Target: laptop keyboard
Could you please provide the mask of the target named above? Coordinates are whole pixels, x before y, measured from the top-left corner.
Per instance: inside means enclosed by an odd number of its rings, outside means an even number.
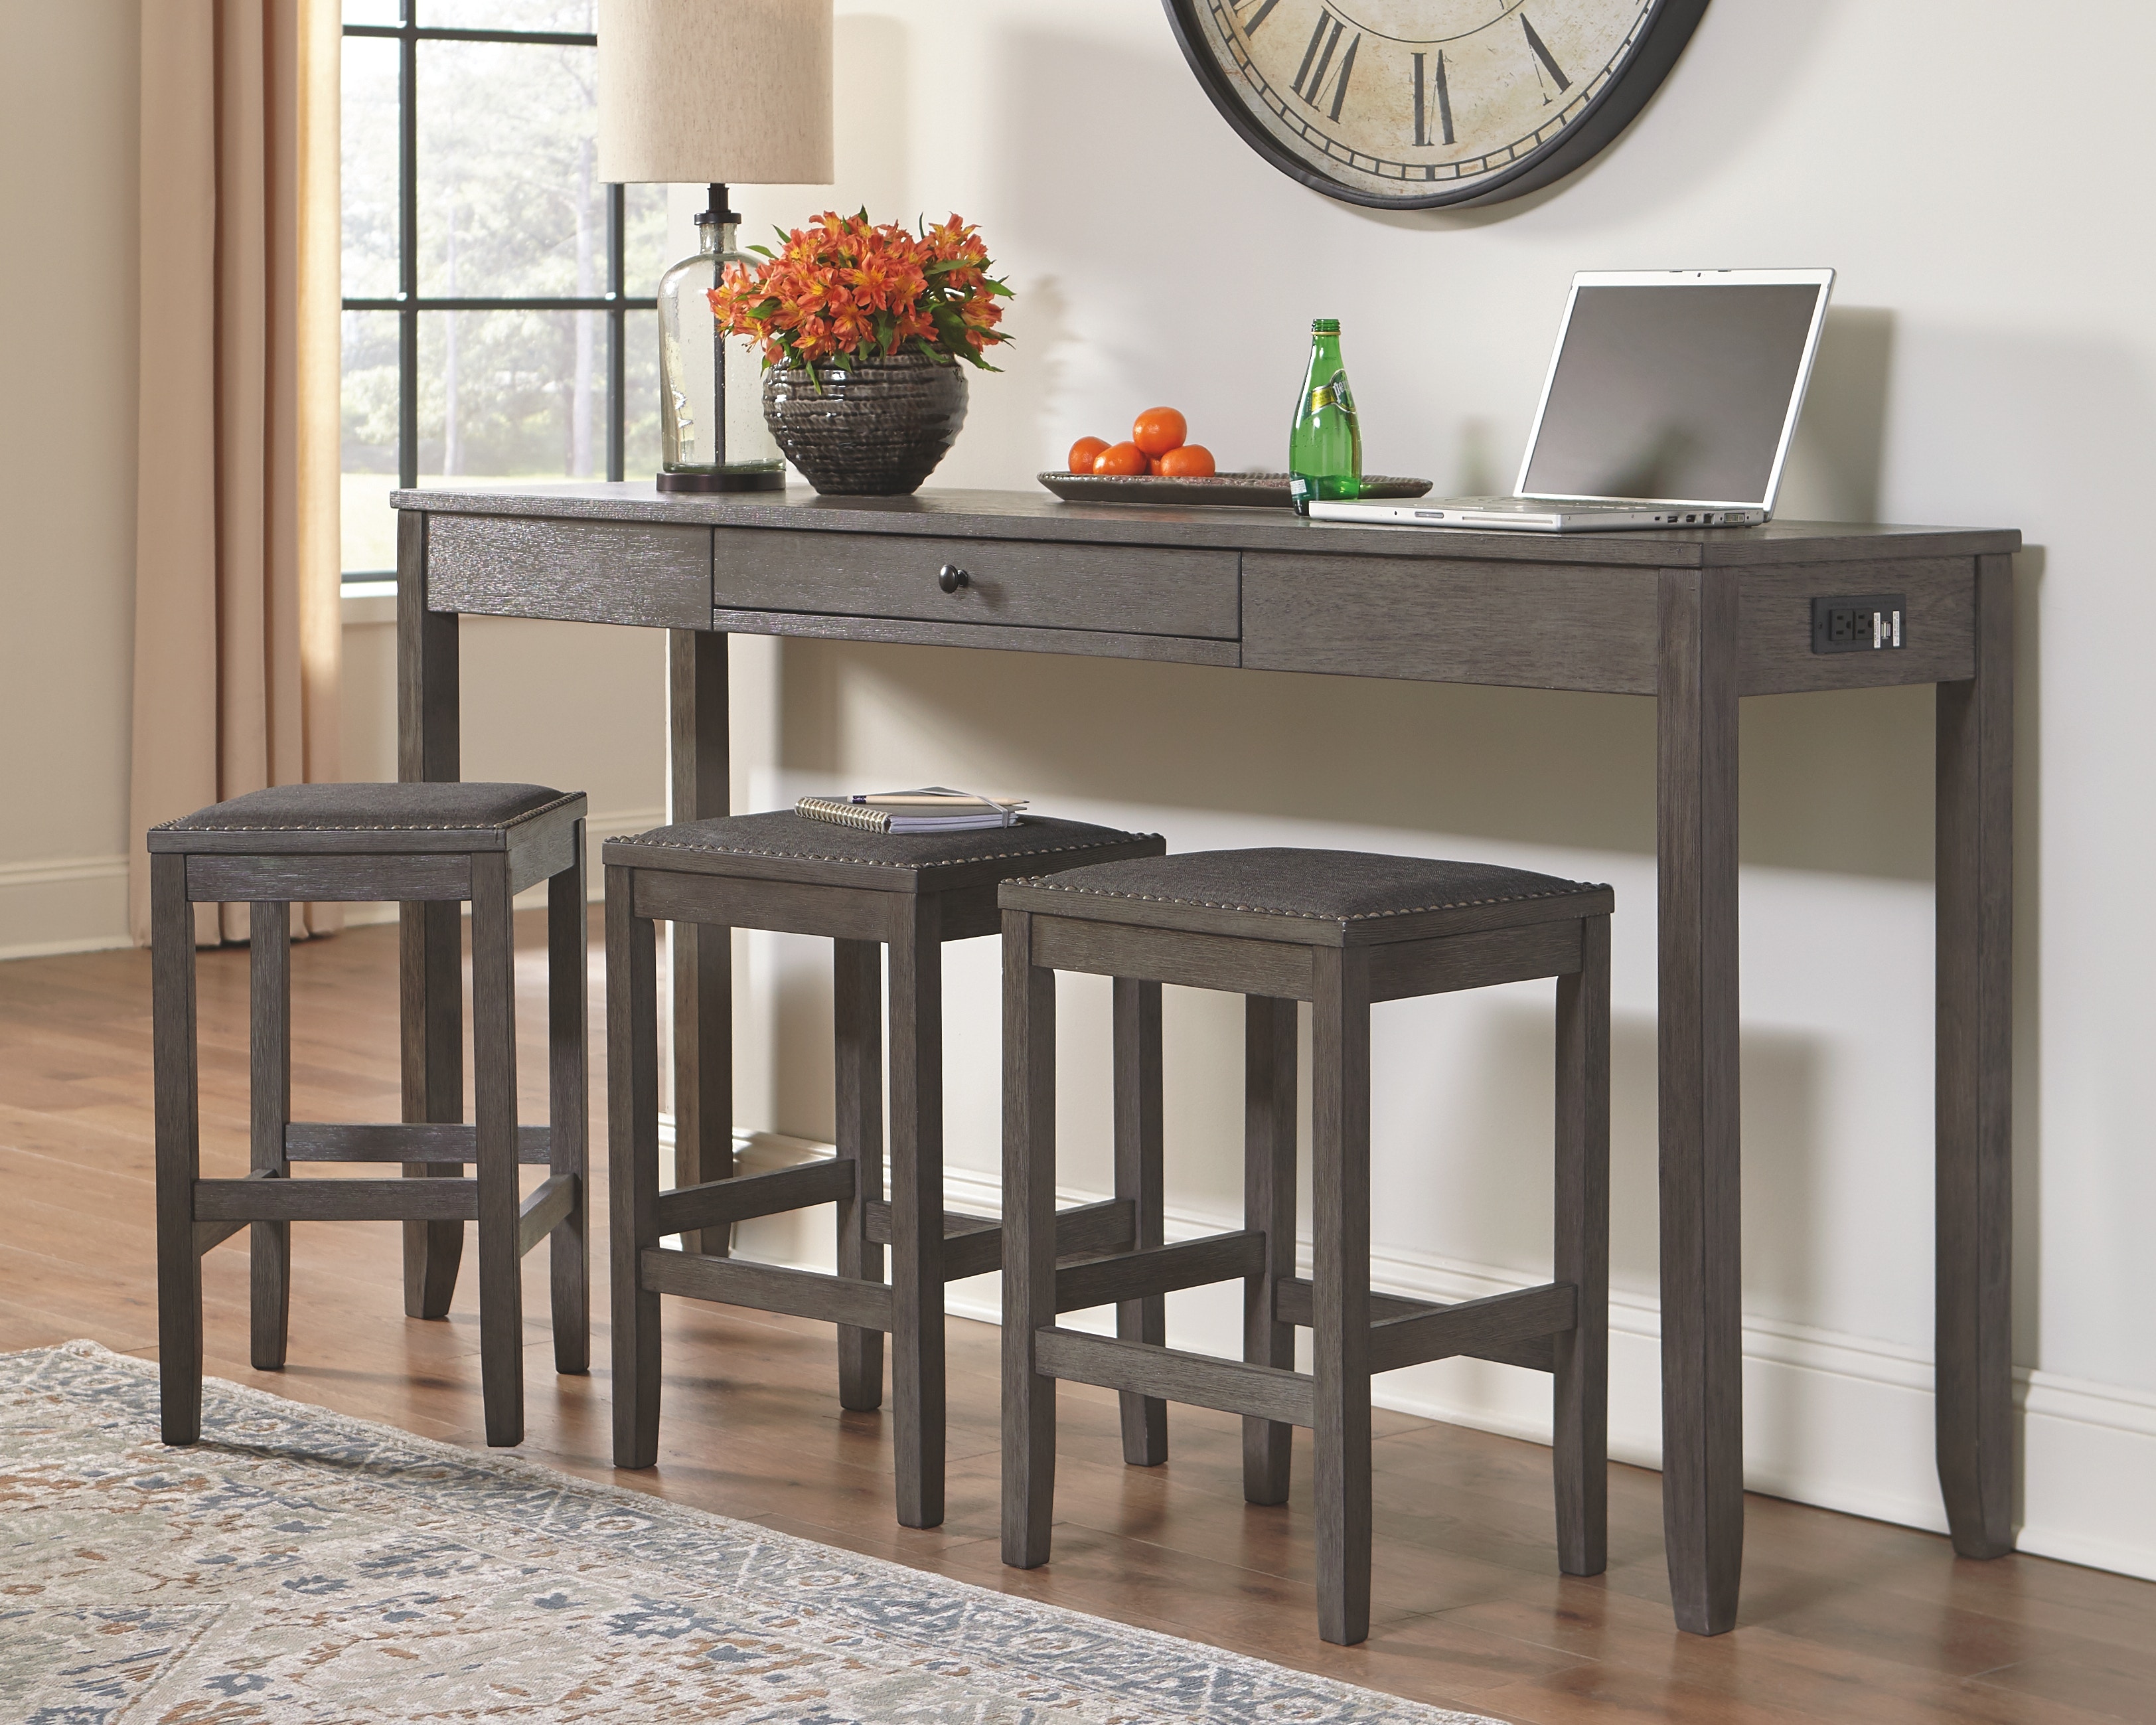
[[[1540,513],[1555,512],[1589,514],[1599,512],[1635,512],[1640,510],[1668,507],[1643,501],[1563,501],[1507,496],[1459,497],[1444,500],[1448,507]]]

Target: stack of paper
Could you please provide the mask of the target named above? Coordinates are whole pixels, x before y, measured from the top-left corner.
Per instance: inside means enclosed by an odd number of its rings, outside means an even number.
[[[1024,799],[992,797],[940,787],[927,787],[912,790],[834,797],[805,796],[797,801],[797,812],[803,816],[866,830],[900,834],[951,832],[1014,826],[1026,805]]]

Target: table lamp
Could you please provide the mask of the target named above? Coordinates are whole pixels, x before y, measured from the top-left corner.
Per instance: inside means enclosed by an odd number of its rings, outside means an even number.
[[[599,0],[598,174],[609,183],[708,183],[709,207],[698,214],[699,250],[666,271],[656,293],[660,342],[661,492],[780,491],[784,486],[784,465],[762,415],[761,358],[752,341],[721,337],[706,296],[730,264],[756,267],[763,260],[737,251],[738,215],[728,207],[727,183],[829,183],[833,178],[832,0]]]

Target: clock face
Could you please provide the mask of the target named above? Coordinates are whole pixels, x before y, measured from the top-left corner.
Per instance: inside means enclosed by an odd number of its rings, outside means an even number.
[[[1371,205],[1412,208],[1498,201],[1542,186],[1579,166],[1629,124],[1676,58],[1707,0],[1166,0],[1170,19],[1207,92],[1249,143],[1290,175],[1340,198]]]

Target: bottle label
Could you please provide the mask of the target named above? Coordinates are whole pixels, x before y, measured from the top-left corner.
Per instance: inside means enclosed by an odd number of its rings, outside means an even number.
[[[1309,399],[1309,409],[1313,412],[1320,411],[1333,404],[1336,399],[1334,389],[1330,384],[1312,389]]]
[[[1304,499],[1308,494],[1310,487],[1307,481],[1303,476],[1296,475],[1291,477],[1290,492],[1292,498]]]

